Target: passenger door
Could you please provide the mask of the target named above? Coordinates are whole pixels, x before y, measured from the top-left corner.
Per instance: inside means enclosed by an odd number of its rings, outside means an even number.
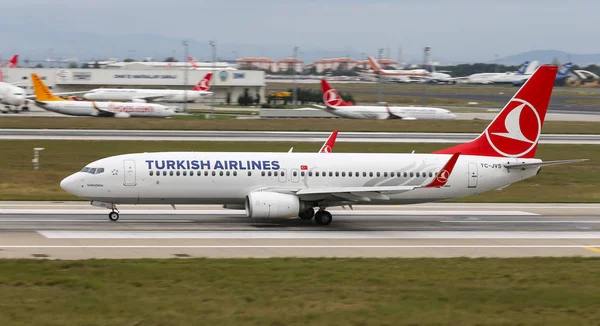
[[[133,160],[124,160],[123,165],[124,163],[124,185],[127,186],[135,186],[136,184],[136,176],[135,161]]]
[[[471,188],[475,188],[477,187],[478,179],[478,168],[476,163],[469,163],[468,166],[468,174],[469,172],[468,181],[468,187]]]

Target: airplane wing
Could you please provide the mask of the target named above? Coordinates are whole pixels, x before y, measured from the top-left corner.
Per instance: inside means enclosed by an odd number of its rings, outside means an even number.
[[[512,163],[504,164],[504,166],[508,169],[520,168],[521,169],[532,168],[536,168],[544,166],[545,166],[564,164],[580,162],[589,160],[587,159],[573,159],[571,160],[563,160],[551,161],[532,163]]]
[[[383,200],[389,200],[388,194],[396,194],[410,191],[420,188],[440,188],[445,186],[459,157],[460,153],[454,153],[451,157],[440,171],[430,183],[416,186],[382,186],[360,187],[320,187],[304,188],[294,191],[290,189],[271,189],[268,191],[276,191],[294,194],[303,200],[314,201],[320,201],[324,200],[332,202],[339,201],[340,198],[346,202],[369,202],[374,199]]]
[[[149,103],[163,99],[168,99],[171,97],[168,95],[157,95],[159,96],[153,95],[155,96],[141,96],[133,98],[132,101],[139,100],[137,101],[142,100]]]

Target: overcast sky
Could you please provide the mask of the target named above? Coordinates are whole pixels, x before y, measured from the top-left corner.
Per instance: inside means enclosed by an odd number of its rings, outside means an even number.
[[[600,53],[600,1],[588,0],[382,0],[216,0],[212,1],[196,0],[110,0],[94,1],[72,0],[20,0],[16,1],[0,1],[1,24],[21,24],[34,21],[36,25],[61,31],[89,32],[104,35],[128,33],[149,33],[180,38],[191,38],[201,41],[212,39],[222,43],[256,44],[285,49],[298,45],[301,49],[352,50],[377,55],[377,48],[391,48],[393,57],[397,57],[397,50],[401,45],[406,57],[419,56],[424,46],[431,46],[433,57],[449,60],[492,60],[497,53],[500,57],[525,51],[540,49],[554,49],[577,53]]]

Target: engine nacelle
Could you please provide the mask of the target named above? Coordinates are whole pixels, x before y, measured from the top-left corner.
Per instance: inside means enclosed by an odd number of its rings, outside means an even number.
[[[246,203],[245,205],[247,217],[254,218],[288,218],[297,217],[304,206],[297,196],[288,194],[284,194],[272,192],[253,192],[246,196]]]
[[[129,118],[131,114],[123,112],[117,112],[119,113],[115,113],[114,116],[116,118]]]

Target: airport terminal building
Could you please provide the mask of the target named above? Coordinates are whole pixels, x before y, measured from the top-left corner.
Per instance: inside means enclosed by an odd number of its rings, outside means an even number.
[[[84,91],[99,88],[144,88],[167,89],[190,89],[200,81],[210,70],[198,70],[188,69],[186,79],[186,69],[82,69],[76,68],[72,69],[54,68],[13,68],[4,70],[4,80],[9,83],[19,83],[15,85],[25,88],[28,94],[32,94],[33,90],[30,79],[30,73],[37,73],[51,89],[54,92]],[[213,74],[211,89],[214,93],[214,104],[226,104],[228,96],[232,104],[237,104],[238,96],[244,94],[245,89],[248,89],[248,94],[253,97],[259,96],[261,102],[265,102],[265,72],[255,70],[229,70],[217,68]],[[200,100],[209,104],[213,101],[210,96]]]

